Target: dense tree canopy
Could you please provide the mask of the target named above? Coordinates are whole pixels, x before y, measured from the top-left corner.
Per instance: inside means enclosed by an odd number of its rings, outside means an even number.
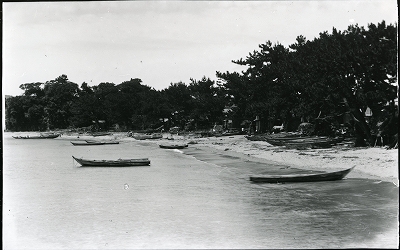
[[[387,119],[387,110],[397,96],[397,88],[394,84],[397,80],[397,26],[387,25],[384,21],[378,25],[370,24],[367,30],[356,25],[350,26],[346,31],[341,32],[333,28],[332,33],[322,32],[319,37],[311,41],[302,36],[298,36],[295,43],[286,48],[279,44],[274,45],[270,42],[260,45],[260,51],[254,51],[245,59],[241,59],[233,62],[241,65],[245,65],[249,68],[241,74],[235,72],[217,73],[224,81],[224,86],[229,96],[237,99],[235,103],[242,112],[242,119],[252,119],[257,114],[272,122],[264,122],[267,129],[279,122],[283,122],[288,130],[298,127],[299,122],[304,121],[313,123],[316,127],[316,133],[331,134],[339,129],[344,122],[343,117],[347,114],[351,116],[350,126],[360,138],[360,143],[372,143],[374,134],[379,134],[379,124]],[[372,117],[366,120],[364,114],[368,107],[372,110]]]
[[[104,121],[103,127],[109,128],[117,124],[124,130],[138,130],[151,128],[179,126],[183,129],[206,129],[215,124],[222,124],[225,119],[232,119],[234,127],[238,128],[247,120],[252,121],[257,116],[261,119],[262,131],[268,132],[274,125],[283,124],[286,130],[296,130],[301,121],[314,124],[314,133],[319,134],[332,135],[341,130],[347,130],[357,136],[360,144],[373,144],[374,138],[378,135],[392,136],[397,126],[398,107],[394,100],[398,97],[397,78],[397,25],[388,25],[383,21],[377,24],[369,24],[367,28],[351,25],[347,30],[339,31],[333,28],[331,33],[324,31],[311,41],[301,35],[296,38],[296,42],[286,47],[279,43],[273,44],[269,41],[259,45],[259,50],[251,52],[246,58],[231,61],[247,68],[241,72],[216,72],[218,79],[217,83],[205,77],[200,80],[192,79],[188,85],[182,82],[171,83],[169,87],[159,91],[142,84],[141,79],[136,78],[117,84],[105,82],[90,87],[85,81],[80,87],[75,83],[69,81],[66,75],[62,75],[53,80],[42,83],[38,82],[21,84],[20,88],[24,91],[24,95],[6,99],[6,127],[10,130],[42,130],[97,126],[98,121]],[[364,116],[367,109],[372,111],[372,117]],[[222,111],[228,107],[232,108],[229,114]]]

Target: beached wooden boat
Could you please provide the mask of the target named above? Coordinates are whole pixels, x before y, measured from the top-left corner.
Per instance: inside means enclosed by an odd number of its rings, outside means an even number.
[[[71,141],[71,145],[72,144],[75,146],[89,146],[100,145],[104,145],[104,143],[102,142],[94,142],[78,141]]]
[[[137,140],[156,139],[159,139],[163,138],[163,135],[159,133],[155,133],[153,134],[133,134],[132,137]]]
[[[112,135],[112,133],[108,132],[94,132],[90,134],[95,137],[100,136]]]
[[[13,138],[18,139],[52,139],[56,138],[60,136],[60,134],[42,134],[38,135],[34,135],[18,136],[12,136]]]
[[[285,148],[329,148],[338,143],[344,140],[343,139],[342,137],[330,138],[320,138],[316,137],[318,138],[311,138],[297,139],[285,141],[279,141],[283,144],[280,145],[287,147]]]
[[[348,169],[340,171],[323,173],[313,174],[303,174],[281,175],[266,175],[255,177],[250,177],[250,181],[256,182],[273,183],[297,182],[310,182],[329,181],[342,180],[354,167]]]
[[[134,159],[128,159],[108,160],[91,160],[80,158],[79,158],[72,156],[74,160],[75,160],[80,164],[83,166],[92,166],[113,167],[117,167],[138,166],[145,166],[150,165],[150,161],[148,158]]]
[[[338,137],[332,138],[324,136],[304,136],[291,134],[287,135],[271,134],[273,135],[261,135],[246,137],[247,139],[255,141],[265,141],[272,145],[277,146],[284,146],[287,148],[295,149],[316,148],[329,148],[338,143],[343,141],[344,137]]]
[[[243,133],[244,132],[236,131],[225,131],[221,133],[216,133],[212,134],[216,137],[232,136],[238,135],[242,135]]]
[[[308,136],[304,136],[298,133],[291,133],[281,132],[283,133],[271,134],[259,134],[247,136],[244,137],[248,139],[248,140],[255,141],[266,141],[267,139],[284,140],[288,140],[299,139],[307,137]]]
[[[182,149],[188,147],[188,144],[160,144],[159,146],[160,148],[169,149]]]
[[[274,145],[278,146],[295,145],[309,144],[318,143],[329,143],[334,141],[335,140],[324,138],[307,138],[285,139],[280,139],[270,138],[266,137],[265,140],[266,141],[271,144]]]
[[[88,143],[100,143],[98,142],[105,144],[119,144],[119,142],[117,141],[103,141],[89,140],[84,140]]]

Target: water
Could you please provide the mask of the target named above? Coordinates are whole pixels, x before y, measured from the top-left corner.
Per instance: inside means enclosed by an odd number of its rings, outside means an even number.
[[[191,248],[309,248],[387,247],[398,248],[398,188],[391,183],[372,180],[352,178],[351,173],[346,180],[333,182],[286,184],[253,184],[248,179],[249,175],[264,172],[266,166],[259,163],[247,162],[239,158],[209,153],[192,145],[182,151],[161,149],[155,144],[137,141],[103,146],[72,146],[68,140],[59,139],[49,140],[14,140],[7,132],[4,137],[3,194],[3,249],[74,249]],[[86,158],[105,159],[149,157],[152,166],[111,168],[93,167],[81,167],[72,159],[72,155]],[[281,166],[270,165],[266,168],[283,170]]]

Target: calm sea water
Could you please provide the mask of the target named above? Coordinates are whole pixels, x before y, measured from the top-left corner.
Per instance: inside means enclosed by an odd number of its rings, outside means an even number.
[[[18,140],[11,138],[11,133],[4,133],[3,150],[3,249],[90,249],[175,248],[343,248],[353,247],[398,248],[398,189],[393,183],[348,177],[344,181],[289,184],[253,184],[248,179],[249,175],[259,173],[276,166],[244,161],[238,158],[209,153],[192,145],[182,151],[160,149],[156,144],[138,141],[121,143],[117,145],[91,146],[80,147],[72,145],[69,140],[58,139],[48,140]],[[92,167],[81,167],[72,159],[72,155],[80,157],[99,159],[136,158],[149,157],[152,166],[112,168]]]

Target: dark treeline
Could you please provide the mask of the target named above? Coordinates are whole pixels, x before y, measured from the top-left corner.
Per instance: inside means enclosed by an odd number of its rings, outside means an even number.
[[[13,131],[37,131],[89,127],[107,129],[116,125],[122,130],[142,130],[164,126],[167,127],[176,126],[189,129],[208,128],[212,124],[221,122],[223,118],[222,111],[225,104],[221,87],[216,86],[215,82],[205,77],[201,81],[194,80],[188,85],[180,82],[172,84],[166,89],[159,91],[142,84],[141,80],[137,78],[117,84],[104,82],[92,87],[85,82],[80,85],[69,81],[67,75],[61,75],[55,79],[44,83],[39,82],[23,84],[19,87],[25,91],[23,95],[6,99],[6,129]],[[98,125],[99,121],[104,123]]]
[[[228,119],[233,121],[232,127],[238,128],[258,117],[261,124],[259,132],[269,132],[274,125],[283,125],[286,131],[296,131],[300,123],[310,123],[313,127],[313,133],[323,135],[333,135],[339,131],[345,131],[356,136],[359,145],[373,145],[377,137],[385,139],[384,145],[397,140],[398,116],[398,105],[394,102],[398,96],[397,79],[397,25],[388,25],[383,21],[377,25],[369,24],[367,28],[351,25],[344,31],[339,31],[333,28],[332,33],[324,32],[312,40],[308,40],[303,36],[298,36],[295,43],[286,47],[278,43],[274,45],[269,41],[259,46],[259,50],[251,52],[246,58],[233,61],[233,63],[245,66],[246,70],[239,72],[216,72],[218,79],[217,83],[205,77],[200,80],[191,79],[190,83],[171,83],[169,87],[160,91],[142,84],[141,79],[136,78],[118,84],[103,82],[95,86],[90,86],[85,82],[80,85],[69,81],[67,75],[62,75],[52,81],[21,84],[24,95],[6,99],[6,129],[13,131],[25,131],[87,127],[99,121],[104,121],[103,127],[109,128],[117,124],[121,130],[140,130],[152,128],[177,126],[187,130],[206,129],[215,124],[223,124]]]

